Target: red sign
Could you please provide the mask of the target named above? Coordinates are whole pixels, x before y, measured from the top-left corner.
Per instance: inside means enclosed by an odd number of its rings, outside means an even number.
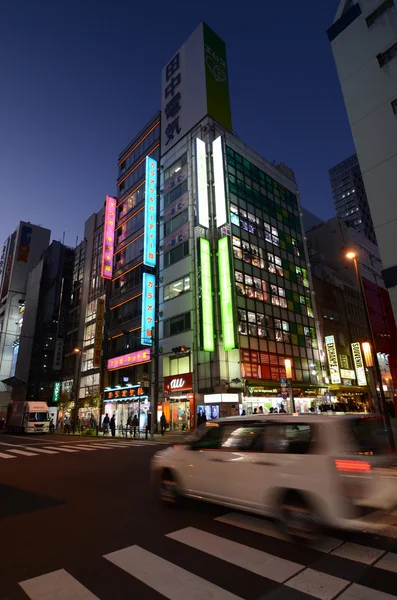
[[[190,390],[192,389],[192,372],[182,374],[164,377],[164,390],[165,394],[171,394],[175,392]]]
[[[116,214],[117,199],[106,195],[105,215],[104,220],[104,226],[103,247],[102,258],[101,277],[107,279],[111,279],[113,274],[113,264],[114,242],[114,238]]]

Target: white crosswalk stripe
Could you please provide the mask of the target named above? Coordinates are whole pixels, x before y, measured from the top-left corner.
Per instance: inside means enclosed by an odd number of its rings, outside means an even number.
[[[21,587],[31,600],[100,600],[66,571],[62,569],[57,571],[28,580],[20,583]]]
[[[94,451],[98,449],[99,448],[93,447],[84,446],[80,444],[76,445],[70,446],[63,446],[63,448],[67,449],[71,449],[75,451],[77,450],[88,451]]]
[[[36,453],[49,454],[58,454],[58,451],[56,450],[52,450],[41,448],[25,446],[22,447],[27,450],[32,450]]]
[[[0,458],[3,459],[9,459],[16,458],[18,457],[9,454],[1,453],[0,454]]]
[[[31,452],[13,448],[11,449],[12,448],[8,449],[8,452],[14,453],[22,456],[36,456],[39,454]]]
[[[73,448],[71,448],[63,446],[56,446],[58,447],[50,446],[45,446],[46,449],[53,450],[57,450],[61,452],[71,453],[78,452],[78,450],[76,450]]]

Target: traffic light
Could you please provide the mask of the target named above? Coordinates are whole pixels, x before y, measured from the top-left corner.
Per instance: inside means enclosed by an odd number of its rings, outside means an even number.
[[[172,352],[177,355],[179,355],[184,354],[190,350],[190,348],[185,346],[177,346],[179,347],[174,347],[172,348]]]

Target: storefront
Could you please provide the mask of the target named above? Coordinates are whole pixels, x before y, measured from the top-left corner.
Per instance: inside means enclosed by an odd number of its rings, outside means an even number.
[[[288,412],[292,410],[290,403],[289,395],[285,394],[281,387],[266,386],[265,384],[260,385],[249,382],[245,389],[240,407],[240,414],[246,414],[246,415],[267,413],[271,411],[280,412],[281,406]],[[323,401],[327,388],[316,384],[309,385],[292,382],[292,393],[294,401],[295,412],[300,413],[308,413]]]
[[[186,431],[194,428],[195,403],[192,391],[192,372],[169,376],[164,378],[164,392],[165,396],[162,403],[158,404],[158,422],[160,419],[163,412],[170,430],[174,430]]]
[[[116,426],[116,431],[121,434],[126,434],[127,422],[130,415],[132,419],[136,414],[139,419],[139,428],[141,432],[145,431],[148,420],[148,414],[150,411],[150,401],[147,393],[147,389],[139,386],[130,386],[122,388],[121,387],[105,390],[104,395],[104,403],[103,416],[107,414],[111,418],[115,414]]]

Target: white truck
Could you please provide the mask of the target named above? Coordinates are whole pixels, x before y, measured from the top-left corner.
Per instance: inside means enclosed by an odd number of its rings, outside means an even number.
[[[32,433],[49,433],[49,427],[50,423],[48,406],[45,402],[29,401],[12,401],[8,406],[6,424],[6,428],[9,432]]]

